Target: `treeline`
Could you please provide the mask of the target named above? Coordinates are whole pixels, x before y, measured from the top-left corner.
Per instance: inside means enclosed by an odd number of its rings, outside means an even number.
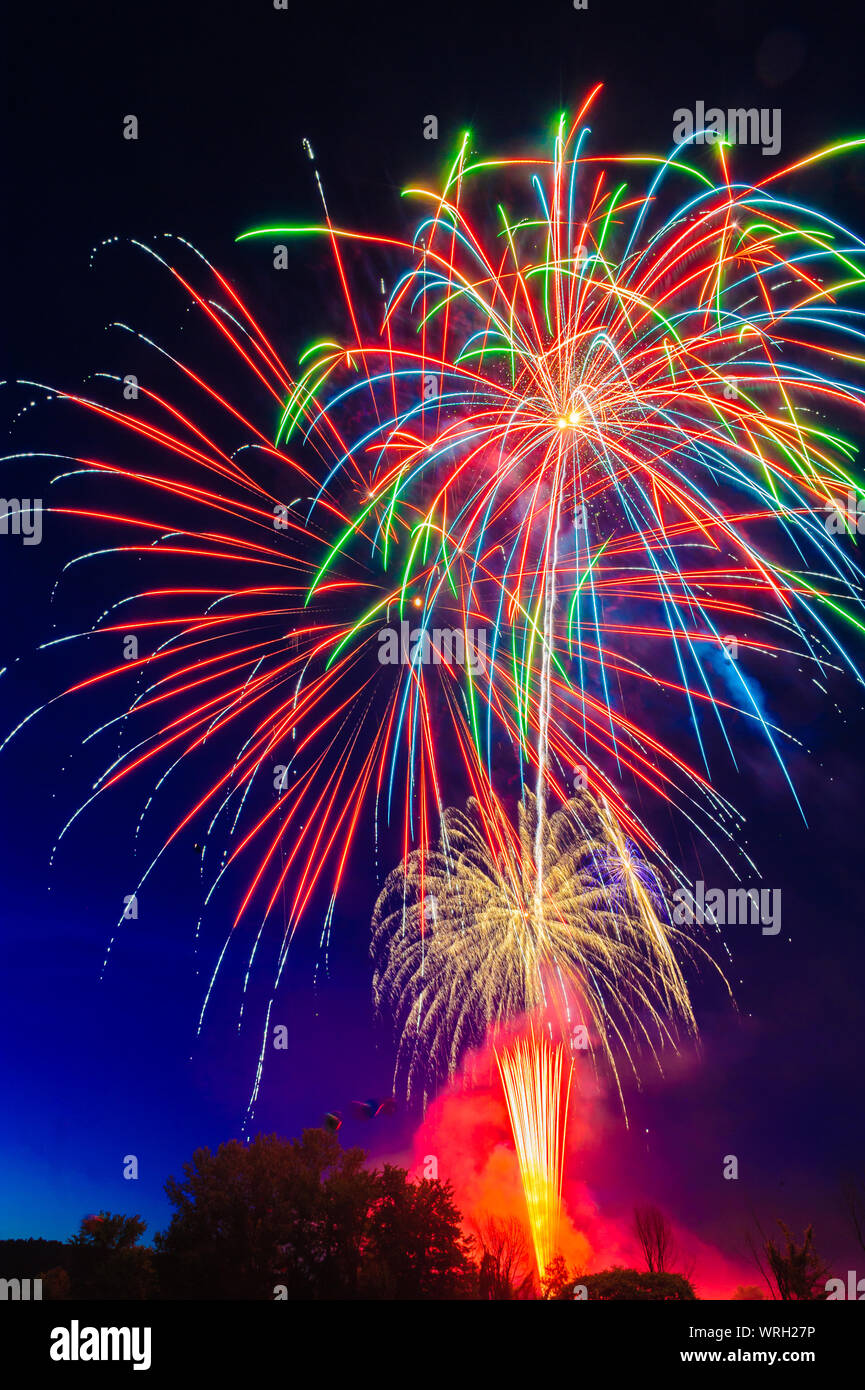
[[[231,1140],[214,1151],[198,1149],[178,1180],[170,1177],[165,1187],[172,1209],[170,1224],[149,1246],[141,1243],[147,1224],[138,1216],[103,1212],[86,1218],[70,1241],[16,1240],[0,1242],[0,1275],[8,1279],[41,1278],[43,1300],[312,1300],[567,1299],[664,1301],[696,1298],[689,1276],[673,1267],[677,1260],[666,1218],[653,1207],[635,1212],[635,1231],[646,1261],[646,1270],[616,1268],[591,1274],[572,1269],[557,1255],[538,1284],[528,1234],[519,1221],[487,1217],[468,1233],[449,1184],[429,1179],[412,1180],[406,1170],[390,1164],[370,1171],[362,1149],[343,1149],[336,1135],[316,1128],[291,1141],[264,1135],[247,1144]],[[793,1297],[819,1297],[809,1231],[807,1251],[791,1247],[799,1282]],[[739,1291],[738,1297],[760,1297],[757,1288]]]

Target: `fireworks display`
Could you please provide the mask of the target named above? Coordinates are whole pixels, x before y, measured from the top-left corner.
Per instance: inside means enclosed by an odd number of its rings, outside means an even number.
[[[587,1056],[590,1029],[594,1046],[605,1057],[624,1105],[617,1060],[624,1056],[638,1076],[634,1047],[644,1043],[660,1066],[659,1050],[677,1044],[676,1023],[693,1037],[697,1027],[679,958],[701,948],[659,915],[662,891],[658,877],[623,834],[608,807],[584,793],[545,815],[530,792],[519,806],[519,833],[509,839],[503,826],[504,853],[498,861],[488,848],[477,803],[472,801],[464,814],[449,808],[442,813],[440,843],[431,851],[415,851],[386,880],[373,917],[374,991],[378,1007],[397,1021],[399,1034],[396,1069],[405,1071],[408,1091],[438,1075],[454,1072],[467,1050],[515,1024],[529,1027],[531,1036],[495,1053],[516,1145],[539,1277],[557,1252],[565,1126],[572,1068],[561,1041],[553,1046],[534,1032],[544,1024],[560,1038],[576,1038]]]
[[[533,1034],[496,1055],[516,1145],[538,1271],[542,1277],[557,1253],[568,1104],[572,1069],[562,1043],[553,1046]]]
[[[322,561],[310,595],[360,556],[398,577],[340,638],[339,651],[375,640],[384,614],[412,615],[422,638],[443,621],[456,622],[467,645],[479,631],[490,634],[483,674],[467,669],[432,694],[436,676],[418,659],[404,679],[391,728],[405,750],[405,841],[427,842],[431,804],[440,806],[442,750],[459,752],[493,841],[497,737],[517,753],[521,774],[563,800],[569,773],[580,766],[632,834],[646,839],[603,766],[613,764],[691,816],[707,810],[717,848],[733,848],[738,823],[709,781],[704,721],[711,716],[731,744],[730,726],[750,720],[783,763],[784,734],[766,718],[754,686],[729,658],[725,630],[734,626],[738,652],[802,657],[822,679],[834,662],[852,663],[827,622],[833,616],[861,628],[857,567],[824,523],[826,510],[845,510],[853,445],[823,421],[827,407],[861,409],[861,390],[835,375],[854,360],[857,312],[836,307],[842,293],[861,284],[861,243],[829,220],[771,192],[781,172],[755,188],[733,183],[722,144],[712,179],[679,148],[672,158],[590,156],[581,114],[561,122],[550,158],[470,160],[467,138],[440,191],[412,190],[429,207],[411,245],[413,263],[396,279],[375,338],[319,345],[281,420],[283,437],[326,442],[335,457],[328,484],[360,474],[360,507]],[[695,757],[690,764],[660,742],[642,709],[661,692],[679,699],[692,727]],[[509,213],[495,191],[520,177],[534,192],[534,212]],[[340,271],[353,244],[369,241],[327,223]],[[650,170],[649,188],[635,196],[620,179],[630,166]],[[249,235],[311,234],[311,230],[276,227]],[[392,794],[398,758],[390,744],[387,781]],[[409,248],[385,239],[376,248],[394,255]],[[498,214],[472,220],[473,201]]]
[[[696,1027],[686,982],[678,958],[701,951],[699,945],[659,915],[660,885],[651,868],[627,845],[609,812],[585,792],[543,818],[540,861],[535,858],[539,816],[531,792],[519,809],[519,834],[507,840],[500,860],[490,854],[477,802],[463,812],[444,810],[439,844],[424,853],[417,851],[386,880],[373,919],[374,990],[378,1006],[398,1022],[397,1072],[404,1072],[409,1091],[456,1069],[467,1048],[480,1047],[488,1035],[525,1016],[548,1016],[558,1035],[569,1037],[580,1024],[589,1032],[618,1082],[618,1058],[625,1057],[636,1069],[632,1048],[642,1042],[656,1058],[663,1045],[675,1045],[677,1021],[691,1035]]]
[[[165,839],[230,821],[235,859],[251,864],[236,921],[255,903],[272,911],[275,879],[291,886],[290,923],[298,921],[319,878],[337,890],[362,808],[373,797],[389,815],[402,808],[405,848],[426,843],[441,805],[442,758],[457,754],[494,846],[496,775],[509,750],[560,802],[576,766],[607,799],[628,835],[648,837],[599,763],[606,759],[691,815],[707,806],[720,848],[733,845],[731,811],[704,774],[705,720],[750,719],[781,757],[783,735],[766,718],[746,676],[725,658],[724,630],[735,625],[739,650],[780,654],[787,644],[820,675],[834,662],[852,664],[829,618],[861,627],[854,561],[821,510],[845,511],[853,446],[823,419],[828,408],[862,410],[862,390],[839,377],[857,342],[857,312],[837,307],[844,290],[860,286],[862,243],[827,218],[772,193],[784,170],[755,187],[732,182],[723,143],[714,150],[718,183],[678,146],[673,158],[589,155],[582,111],[571,124],[562,119],[549,157],[472,161],[467,136],[440,192],[413,190],[428,209],[412,241],[354,234],[325,223],[353,328],[347,341],[312,344],[295,378],[224,276],[205,291],[150,247],[280,416],[275,441],[244,409],[242,376],[233,402],[172,356],[181,380],[246,444],[231,451],[144,384],[131,407],[105,403],[59,393],[152,448],[152,469],[88,457],[54,484],[82,487],[82,471],[139,500],[138,507],[53,506],[83,527],[123,527],[130,549],[166,568],[188,561],[197,582],[142,590],[110,606],[94,630],[107,637],[134,630],[153,641],[137,659],[109,663],[64,695],[135,675],[144,686],[122,717],[138,737],[95,784],[99,795],[139,771],[153,787],[225,733],[236,749]],[[367,337],[362,325],[376,310],[350,296],[348,256],[356,249],[391,262],[406,259]],[[661,691],[678,698],[693,727],[694,764],[659,742],[641,709]],[[472,222],[469,209],[477,184],[497,178],[532,193],[536,210]],[[226,814],[280,758],[291,766],[278,802],[261,815]],[[416,634],[407,659],[383,662],[382,627],[410,622]],[[442,654],[434,633],[455,629],[475,661]],[[649,171],[649,190],[633,194],[619,177],[630,168]],[[246,236],[311,235],[320,229],[277,227]]]
[[[864,397],[847,373],[862,361],[860,312],[839,302],[862,285],[862,241],[790,193],[795,172],[861,141],[822,150],[752,185],[737,181],[725,143],[661,156],[593,153],[585,120],[598,88],[574,116],[559,119],[547,154],[476,158],[467,134],[439,187],[406,190],[422,209],[413,236],[351,232],[326,214],[322,225],[256,227],[239,239],[267,243],[324,239],[345,305],[345,334],[312,342],[292,371],[225,276],[177,240],[147,247],[230,356],[233,390],[217,389],[195,365],[149,342],[202,414],[143,384],[121,405],[121,378],[105,378],[101,397],[55,393],[120,434],[140,462],[78,457],[55,476],[53,512],[100,536],[85,556],[137,556],[159,576],[110,601],[92,631],[108,655],[57,699],[117,685],[118,716],[92,734],[123,738],[85,805],[133,778],[142,789],[142,826],[158,814],[163,786],[183,782],[185,808],[142,854],[139,890],[170,846],[183,838],[200,841],[207,903],[231,892],[230,924],[213,980],[241,923],[247,924],[245,978],[268,957],[275,990],[297,925],[313,913],[324,945],[354,844],[383,821],[398,827],[403,861],[386,885],[373,930],[377,998],[396,1013],[409,1083],[427,1066],[449,1072],[489,1028],[548,1007],[583,1010],[613,1069],[638,1037],[652,1049],[696,1025],[660,883],[678,870],[623,790],[632,785],[673,808],[728,864],[743,855],[738,814],[711,780],[708,725],[731,751],[744,728],[761,734],[796,797],[784,760],[788,736],[766,713],[752,670],[729,658],[728,635],[752,662],[794,656],[821,687],[838,666],[858,674],[844,632],[863,628],[857,569],[843,522],[855,448],[836,422],[859,416]],[[497,1054],[523,1175],[540,1269],[554,1250],[568,1084],[561,1045],[519,1043]],[[660,705],[687,729],[689,756],[658,734]],[[129,632],[143,647],[131,660],[116,653]],[[467,813],[443,809],[470,796]]]

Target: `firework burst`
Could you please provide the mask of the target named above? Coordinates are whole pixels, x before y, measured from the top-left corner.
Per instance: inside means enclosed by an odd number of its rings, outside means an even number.
[[[845,532],[825,525],[826,509],[844,514],[855,450],[834,419],[861,416],[861,313],[840,301],[862,289],[862,241],[788,192],[797,170],[863,143],[847,140],[750,185],[734,177],[724,143],[708,148],[708,169],[683,145],[669,157],[591,153],[584,119],[597,89],[573,119],[559,120],[547,155],[478,159],[467,135],[439,187],[407,190],[423,209],[413,236],[370,236],[337,226],[325,205],[321,226],[257,228],[240,239],[322,237],[330,247],[346,314],[343,336],[312,343],[292,370],[226,278],[177,239],[147,248],[229,357],[232,389],[219,391],[201,367],[139,334],[139,341],[177,381],[184,403],[146,383],[128,404],[120,377],[103,376],[89,393],[52,392],[122,441],[64,464],[53,479],[51,513],[90,533],[81,559],[136,556],[154,577],[110,598],[85,636],[105,649],[93,673],[55,697],[85,699],[99,687],[117,688],[117,717],[92,736],[121,735],[86,805],[135,780],[148,823],[178,783],[183,810],[160,822],[154,849],[142,850],[141,886],[168,848],[189,836],[202,843],[207,902],[236,884],[219,971],[236,927],[247,922],[245,978],[262,959],[264,924],[280,920],[270,966],[278,984],[297,923],[316,910],[324,943],[354,843],[383,817],[397,826],[404,861],[435,842],[449,778],[474,797],[485,850],[508,877],[502,769],[515,769],[523,802],[532,788],[539,809],[532,862],[542,870],[545,806],[565,803],[577,766],[634,860],[617,853],[636,905],[640,852],[673,869],[623,792],[628,783],[675,807],[725,857],[741,854],[740,821],[710,778],[708,724],[732,750],[743,727],[758,731],[785,772],[786,735],[767,713],[743,662],[725,663],[724,635],[733,628],[742,658],[795,656],[821,683],[836,665],[859,674],[842,634],[862,627],[859,575]],[[381,662],[381,627],[411,621],[432,639],[437,629],[489,634],[482,672],[467,663]],[[653,712],[660,696],[689,720],[689,756],[663,742]],[[683,1000],[659,938],[651,988]],[[122,661],[116,648],[131,629],[144,650]],[[652,896],[647,888],[636,915],[647,922]],[[385,293],[369,301],[370,267]]]
[[[661,905],[662,887],[655,872],[627,840],[608,809],[585,793],[540,820],[532,794],[520,808],[517,834],[503,824],[499,855],[489,850],[479,806],[471,801],[466,811],[445,810],[439,843],[424,853],[417,851],[386,880],[373,917],[374,994],[379,1008],[393,1017],[400,1033],[396,1066],[409,1091],[455,1071],[464,1052],[523,1018],[548,1017],[559,1036],[569,1037],[578,1024],[595,1038],[621,1093],[619,1071],[622,1060],[636,1071],[636,1050],[644,1045],[659,1064],[661,1049],[677,1042],[677,1024],[692,1037],[697,1029],[680,957],[708,955],[699,944],[671,924]]]

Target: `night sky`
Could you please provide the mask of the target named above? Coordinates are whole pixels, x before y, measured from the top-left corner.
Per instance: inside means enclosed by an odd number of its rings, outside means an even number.
[[[297,6],[276,12],[269,0],[181,3],[42,5],[17,13],[10,45],[3,377],[78,389],[90,371],[126,372],[126,345],[107,323],[123,319],[159,339],[193,331],[182,295],[127,248],[89,254],[103,238],[178,233],[197,245],[239,289],[289,363],[315,333],[339,329],[339,301],[316,255],[275,277],[265,248],[234,237],[267,221],[318,220],[318,198],[301,140],[311,140],[334,219],[345,225],[407,228],[400,188],[440,169],[459,132],[469,126],[479,148],[513,149],[546,138],[552,116],[602,79],[607,86],[592,123],[599,148],[667,149],[674,109],[694,104],[781,107],[785,158],[862,131],[861,56],[841,4],[626,5],[600,0],[577,12],[569,1],[438,0],[431,5]],[[2,943],[0,947],[0,1236],[66,1237],[91,1210],[140,1211],[153,1233],[168,1221],[162,1184],[197,1148],[239,1135],[255,1070],[270,979],[251,977],[244,1029],[237,1031],[240,967],[224,977],[202,1037],[194,1029],[224,923],[207,921],[196,953],[193,931],[201,900],[197,861],[187,842],[157,874],[99,976],[120,900],[130,890],[129,846],[142,795],[140,783],[82,817],[48,870],[52,842],[107,760],[80,745],[89,728],[116,712],[107,691],[35,719],[2,754]],[[630,1130],[609,1105],[603,1143],[575,1163],[602,1205],[622,1215],[635,1200],[657,1200],[682,1228],[740,1260],[750,1205],[764,1223],[815,1224],[818,1248],[836,1273],[855,1266],[856,1249],[839,1204],[840,1177],[865,1160],[861,1104],[863,823],[861,809],[862,694],[851,676],[837,676],[825,697],[791,659],[784,671],[757,674],[766,708],[802,742],[789,761],[807,825],[767,752],[741,730],[738,770],[713,746],[713,778],[748,817],[747,844],[765,883],[783,890],[783,927],[777,938],[740,926],[728,932],[738,1015],[708,978],[694,986],[704,1058],[674,1065],[666,1081],[629,1094]],[[374,1021],[368,954],[368,922],[379,884],[367,824],[335,916],[327,973],[318,948],[322,903],[298,936],[271,1021],[288,1025],[289,1049],[268,1056],[254,1128],[290,1137],[358,1098],[391,1094],[394,1049],[387,1025]],[[33,654],[52,632],[86,629],[107,597],[108,570],[97,565],[50,595],[64,563],[84,548],[67,525],[33,547],[0,548],[4,590],[0,734],[88,667],[88,645]],[[6,451],[97,449],[98,428],[50,404],[16,415],[33,393],[13,386],[5,390]],[[861,158],[805,180],[799,190],[861,232],[865,217]],[[340,1136],[408,1164],[421,1111],[407,1106],[368,1127],[348,1117]],[[695,878],[725,882],[683,829],[643,800],[639,808],[658,837]],[[7,495],[40,495],[42,464],[5,463]],[[720,1182],[721,1157],[739,1155],[740,1182]],[[140,140],[123,142],[120,122],[130,111],[140,117]],[[139,1182],[122,1180],[122,1157],[139,1156]],[[438,115],[439,144],[423,140],[423,118]],[[760,151],[743,152],[744,168],[760,175]]]

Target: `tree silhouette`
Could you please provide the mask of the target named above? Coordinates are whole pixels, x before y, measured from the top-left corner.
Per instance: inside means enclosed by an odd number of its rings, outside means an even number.
[[[656,1206],[635,1207],[634,1216],[634,1229],[645,1257],[647,1270],[651,1273],[668,1273],[671,1265],[675,1260],[677,1254],[671,1226],[663,1212]]]
[[[184,1167],[182,1181],[170,1178],[165,1188],[174,1211],[168,1230],[157,1238],[162,1283],[168,1296],[179,1298],[256,1299],[446,1298],[459,1296],[471,1287],[474,1272],[449,1188],[438,1181],[411,1182],[405,1170],[387,1165],[380,1171],[366,1171],[362,1149],[343,1150],[336,1135],[316,1128],[291,1141],[261,1135],[248,1145],[232,1140],[214,1152],[201,1148]]]
[[[78,1233],[70,1238],[69,1244],[95,1249],[106,1252],[116,1252],[128,1250],[135,1246],[146,1229],[146,1223],[138,1215],[128,1216],[103,1211],[96,1215],[87,1216],[82,1219]]]
[[[139,1215],[130,1216],[103,1211],[96,1215],[83,1218],[78,1233],[70,1238],[68,1244],[75,1249],[71,1262],[71,1298],[107,1300],[137,1300],[152,1297],[155,1292],[155,1270],[152,1250],[137,1245],[147,1226]],[[54,1282],[63,1286],[58,1277]]]
[[[461,1215],[454,1203],[450,1186],[435,1180],[410,1181],[404,1169],[386,1164],[381,1172],[375,1174],[375,1189],[365,1228],[360,1285],[365,1296],[390,1299],[466,1298],[474,1289],[474,1268],[470,1259],[470,1242],[461,1234]]]
[[[562,1299],[573,1299],[573,1284],[578,1282],[586,1286],[588,1301],[676,1301],[697,1299],[690,1281],[682,1275],[668,1272],[646,1272],[614,1265],[611,1269],[592,1274],[581,1274],[575,1271],[558,1297]]]
[[[785,1301],[813,1301],[826,1299],[825,1283],[830,1272],[815,1252],[812,1226],[807,1227],[801,1242],[797,1242],[783,1221],[778,1220],[784,1239],[783,1244],[775,1238],[766,1237],[757,1222],[762,1244],[762,1255],[749,1232],[747,1237],[749,1248],[769,1288],[773,1299]]]
[[[475,1240],[480,1252],[478,1279],[478,1297],[486,1301],[506,1301],[532,1299],[535,1295],[534,1261],[528,1234],[523,1224],[517,1218],[500,1218],[490,1216],[479,1220],[475,1225],[476,1235]]]
[[[569,1276],[564,1257],[559,1253],[547,1264],[542,1281],[542,1299],[547,1300],[560,1300],[565,1292],[572,1293],[575,1277]]]

